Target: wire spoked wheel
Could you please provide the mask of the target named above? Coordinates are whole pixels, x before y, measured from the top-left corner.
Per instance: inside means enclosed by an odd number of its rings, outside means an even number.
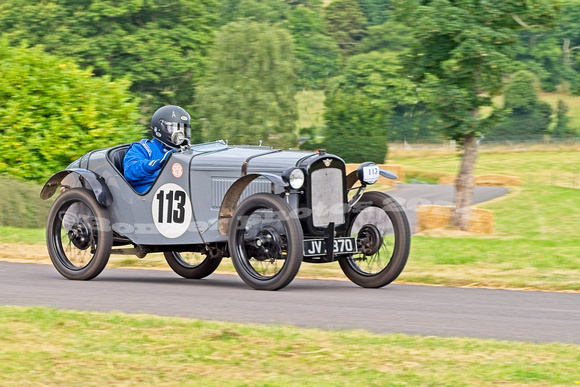
[[[108,211],[97,202],[92,192],[83,188],[75,188],[65,192],[56,199],[50,211],[47,222],[47,247],[52,263],[60,274],[69,279],[78,280],[89,280],[100,274],[108,262],[111,251],[113,237],[111,229]]]
[[[387,285],[397,278],[406,264],[410,248],[410,230],[407,218],[401,206],[392,197],[380,192],[366,192],[350,212],[350,223],[348,235],[356,238],[357,242],[358,252],[354,254],[341,259],[339,263],[342,270],[351,281],[362,287],[371,288],[377,288]]]
[[[168,264],[176,274],[189,279],[199,279],[207,277],[215,271],[220,264],[222,259],[221,257],[216,257],[210,258],[209,256],[198,253],[190,252],[164,252],[164,256]]]
[[[241,203],[234,213],[229,234],[229,247],[235,269],[246,284],[258,290],[278,290],[288,285],[295,277],[300,267],[303,251],[303,234],[298,220],[289,205],[277,195],[261,193],[249,197]]]

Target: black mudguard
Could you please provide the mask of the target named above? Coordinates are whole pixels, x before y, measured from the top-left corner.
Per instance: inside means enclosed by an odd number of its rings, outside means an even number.
[[[98,203],[106,207],[110,206],[113,202],[113,198],[111,193],[103,178],[91,171],[84,169],[77,168],[75,169],[69,169],[60,171],[51,176],[47,181],[41,191],[40,197],[43,201],[53,196],[56,191],[58,186],[60,186],[63,179],[71,173],[77,175],[83,187],[88,188],[92,190]]]

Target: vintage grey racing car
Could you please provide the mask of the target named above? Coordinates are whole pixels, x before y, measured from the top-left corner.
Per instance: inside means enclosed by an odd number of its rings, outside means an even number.
[[[148,253],[162,252],[170,267],[183,278],[201,279],[215,271],[224,257],[231,257],[236,270],[244,282],[255,289],[274,290],[283,288],[294,279],[302,262],[319,263],[338,261],[345,275],[359,286],[373,288],[385,286],[397,278],[406,264],[410,247],[410,230],[404,211],[396,201],[385,193],[364,190],[382,177],[397,178],[393,173],[380,169],[375,163],[365,162],[347,176],[343,159],[322,150],[315,152],[284,150],[261,146],[232,146],[222,141],[183,147],[169,157],[151,188],[144,194],[137,193],[123,177],[122,161],[129,144],[89,152],[49,178],[41,192],[41,199],[49,199],[58,189],[61,195],[54,201],[47,220],[47,244],[50,257],[56,269],[67,279],[88,280],[100,274],[107,264],[111,254],[131,254],[143,259]]]

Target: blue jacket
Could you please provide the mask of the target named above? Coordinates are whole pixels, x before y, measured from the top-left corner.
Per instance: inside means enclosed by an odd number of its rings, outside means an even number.
[[[143,139],[143,140],[131,144],[125,155],[123,163],[124,171],[124,176],[137,192],[144,193],[149,189],[151,185],[155,180],[163,164],[162,161],[167,152],[171,151],[160,142],[154,139],[150,140]]]

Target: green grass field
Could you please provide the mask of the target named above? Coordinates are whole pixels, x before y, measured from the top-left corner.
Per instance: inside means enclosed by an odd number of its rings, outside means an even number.
[[[577,365],[580,361],[580,346],[564,344],[540,344],[461,338],[420,337],[397,334],[383,335],[360,331],[327,331],[280,326],[238,324],[138,315],[86,313],[40,308],[0,307],[0,386],[27,385],[59,386],[146,385],[180,386],[187,385],[220,386],[494,386],[500,385],[519,386],[573,385],[580,377]]]
[[[447,284],[580,291],[580,241],[576,233],[580,228],[580,190],[554,184],[570,186],[580,166],[580,152],[573,147],[568,149],[519,152],[482,152],[478,160],[476,174],[502,174],[523,177],[524,185],[511,188],[511,193],[501,198],[477,206],[494,211],[495,231],[493,235],[485,236],[439,232],[414,237],[411,257],[402,277],[404,281]],[[400,151],[390,154],[392,161],[410,167],[420,177],[422,172],[427,177],[441,173],[455,174],[458,169],[460,160],[454,152]]]

